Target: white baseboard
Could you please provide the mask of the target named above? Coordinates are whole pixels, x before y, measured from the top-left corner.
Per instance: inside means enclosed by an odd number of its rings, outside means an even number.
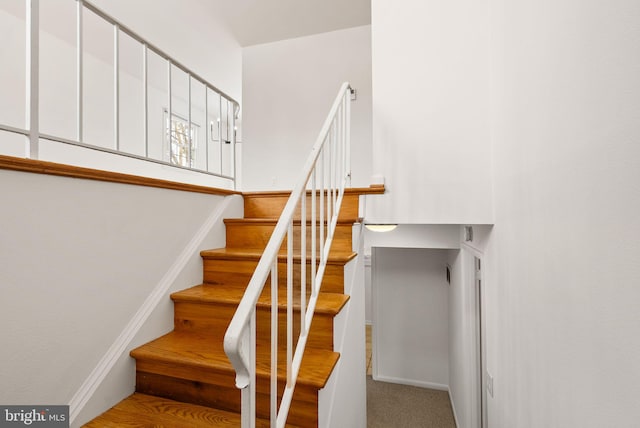
[[[236,196],[227,196],[205,221],[169,268],[130,321],[71,399],[69,403],[70,409],[70,424],[74,421],[105,378],[115,365],[151,314],[164,297],[192,256],[199,251],[199,247],[214,225],[222,221],[225,213]]]
[[[379,381],[398,384],[413,386],[432,389],[444,391],[449,391],[449,386],[445,384],[434,383],[430,382],[420,381],[411,379],[395,378],[397,377],[379,376],[379,375],[373,377],[374,380]]]
[[[460,427],[457,416],[456,408],[455,407],[454,402],[450,388],[447,388],[449,395],[450,402],[452,409],[453,416],[456,427]]]

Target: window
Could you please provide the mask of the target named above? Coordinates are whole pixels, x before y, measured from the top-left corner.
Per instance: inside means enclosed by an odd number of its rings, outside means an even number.
[[[164,127],[163,156],[163,160],[174,165],[190,168],[195,168],[197,159],[197,146],[199,126],[191,121],[191,127],[188,120],[184,118],[172,113],[171,118],[171,123],[169,123],[168,116],[168,112],[165,108],[163,121]]]

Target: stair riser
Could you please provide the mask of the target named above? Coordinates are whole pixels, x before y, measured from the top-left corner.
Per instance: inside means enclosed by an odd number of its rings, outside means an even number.
[[[246,286],[249,282],[258,262],[257,260],[235,260],[204,258],[203,263],[204,270],[203,275],[203,283],[214,285],[234,284]],[[344,293],[344,265],[338,265],[328,264],[325,269],[323,281],[321,289],[323,292]],[[279,289],[284,290],[286,286],[286,263],[282,262],[278,264],[278,281]],[[301,270],[300,263],[294,261],[293,269],[294,277],[293,279],[294,287],[299,287]],[[306,277],[307,283],[310,283],[311,273],[311,266],[310,261],[307,261],[307,268]],[[270,277],[266,283],[265,288],[269,286],[270,282]]]
[[[149,372],[138,371],[136,375],[136,392],[148,394],[183,402],[212,407],[233,412],[240,412],[241,391],[235,387],[233,375],[228,376],[223,384],[191,380]],[[302,427],[316,427],[318,422],[317,388],[297,384],[287,423]],[[257,381],[256,406],[257,416],[261,418],[270,418],[270,401],[269,397],[270,385],[267,379],[259,377]],[[281,398],[285,382],[279,381],[278,386],[278,397]]]
[[[211,337],[212,343],[221,343],[227,328],[236,310],[236,306],[223,304],[206,304],[191,302],[176,302],[174,306],[175,311],[174,320],[175,330],[194,333],[202,332]],[[333,350],[333,316],[329,314],[316,313],[310,330],[307,346],[311,348]],[[270,308],[264,307],[258,307],[257,315],[257,342],[259,346],[270,346],[271,330],[270,326],[271,314]],[[281,347],[286,343],[286,311],[281,307],[278,318],[278,340]],[[294,309],[293,314],[294,323],[293,330],[293,338],[297,337],[300,332],[300,309]]]
[[[248,195],[244,195],[244,218],[278,218],[287,202],[289,195],[276,196]],[[339,221],[346,221],[357,222],[359,215],[359,195],[345,194],[343,199],[339,216]],[[307,220],[311,218],[311,196],[307,194],[306,209]],[[320,210],[319,193],[316,193],[316,214],[318,219]],[[301,216],[300,208],[298,205],[294,217],[296,220],[300,220]],[[327,207],[327,199],[325,194],[324,202],[325,218]]]
[[[264,223],[227,222],[226,227],[226,248],[249,248],[264,249],[268,242],[276,224]],[[352,224],[337,224],[332,242],[331,253],[352,251]],[[301,246],[301,226],[294,224],[294,228],[293,244],[294,252],[299,253]],[[312,236],[312,229],[309,225],[306,229],[306,244],[307,248],[311,248]],[[320,250],[320,227],[316,227],[316,249],[319,258]],[[287,247],[287,238],[285,237],[281,247],[281,251],[286,251]],[[326,238],[326,227],[324,231]]]

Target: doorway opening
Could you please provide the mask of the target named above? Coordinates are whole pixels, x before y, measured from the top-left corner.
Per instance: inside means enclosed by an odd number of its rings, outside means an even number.
[[[478,403],[478,426],[481,428],[488,428],[487,399],[487,387],[486,348],[485,312],[482,273],[482,260],[478,257],[474,257],[474,275],[475,309],[476,314],[475,318],[476,348],[477,397]]]

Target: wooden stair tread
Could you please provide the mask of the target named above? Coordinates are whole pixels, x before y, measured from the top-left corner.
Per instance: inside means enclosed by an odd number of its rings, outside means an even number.
[[[222,343],[217,343],[208,335],[200,333],[190,333],[179,331],[174,331],[141,346],[131,351],[131,356],[138,360],[154,361],[175,366],[188,366],[193,368],[227,374],[235,376],[235,372],[222,347]],[[312,386],[319,389],[324,387],[339,357],[339,353],[321,349],[307,348],[303,358],[298,378],[298,384]],[[257,355],[256,361],[256,375],[261,378],[270,376],[269,359],[268,355]],[[280,358],[278,362],[279,372],[283,373],[286,366],[284,359]]]
[[[368,187],[348,187],[344,189],[345,194],[369,195],[378,194],[385,194],[385,189],[384,185],[373,184]],[[288,196],[291,194],[291,190],[267,190],[265,191],[258,191],[242,192],[243,197],[265,197]],[[307,190],[307,194],[311,194],[311,191]]]
[[[241,419],[239,414],[203,406],[171,400],[154,396],[139,393],[135,393],[83,426],[87,428],[159,427],[176,428],[190,428],[235,427],[240,426]],[[270,426],[268,421],[259,418],[256,422],[256,427],[265,428]]]
[[[176,292],[171,294],[172,300],[176,302],[193,302],[211,304],[222,304],[237,305],[244,295],[246,287],[240,284],[225,284],[224,286],[205,284],[201,284],[188,289]],[[319,292],[315,313],[335,315],[342,309],[350,297],[344,294]],[[258,301],[257,306],[271,308],[271,299],[268,290],[263,292]],[[278,302],[279,310],[286,310],[286,295],[281,292],[278,297]],[[294,297],[294,309],[300,309],[299,300],[299,290],[295,286],[297,293]]]
[[[262,256],[264,250],[255,248],[220,248],[216,249],[204,250],[199,254],[204,258],[209,258],[233,260],[259,260]],[[353,259],[357,254],[354,252],[333,252],[328,256],[327,264],[343,265]],[[278,262],[286,262],[287,258],[286,252],[280,252],[278,256]],[[293,257],[294,261],[299,263],[301,259],[300,254],[294,254]],[[310,261],[310,253],[308,253],[306,260],[308,264]],[[319,260],[319,253],[316,258]]]

